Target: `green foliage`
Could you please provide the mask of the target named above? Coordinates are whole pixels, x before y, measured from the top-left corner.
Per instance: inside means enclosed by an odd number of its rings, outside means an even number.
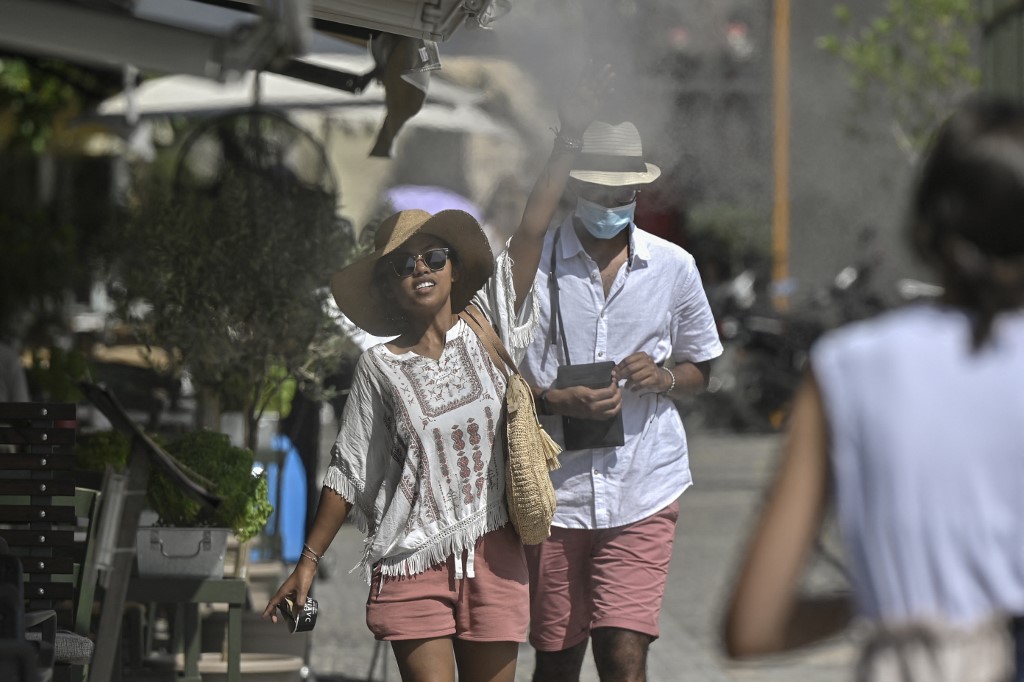
[[[265,406],[265,409],[279,414],[281,418],[287,417],[290,412],[292,402],[296,388],[296,380],[282,367],[274,367],[269,370],[266,385],[261,395],[259,403]]]
[[[216,392],[224,406],[242,409],[253,424],[270,402],[281,401],[281,389],[292,379],[316,382],[330,363],[329,358],[317,356],[315,349],[326,342],[326,285],[344,255],[344,237],[334,216],[334,198],[321,190],[262,171],[241,167],[227,169],[213,188],[174,191],[167,177],[157,174],[144,175],[130,200],[128,213],[116,239],[131,246],[117,264],[114,291],[126,320],[136,324],[141,342],[177,351],[196,384]]]
[[[23,202],[25,188],[11,188],[7,181],[15,167],[23,173],[35,171],[34,163],[15,163],[11,158],[10,167],[0,170],[0,180],[4,185],[0,190],[0,233],[3,237],[3,245],[0,249],[0,323],[29,309],[53,309],[59,307],[64,293],[80,278],[85,266],[81,254],[82,246],[80,233],[70,224],[60,220],[41,208],[24,206]]]
[[[86,378],[89,372],[89,364],[84,354],[79,351],[66,351],[57,347],[40,348],[34,347],[32,353],[32,364],[27,370],[29,381],[34,391],[45,399],[61,402],[78,402],[82,400],[81,392],[77,386],[77,382]]]
[[[119,431],[110,430],[84,434],[77,439],[74,450],[76,467],[85,471],[104,472],[108,464],[116,471],[122,471],[127,468],[131,445],[129,439]]]
[[[927,143],[929,135],[964,95],[979,84],[980,78],[974,47],[977,36],[978,17],[975,3],[970,0],[886,0],[882,13],[865,22],[856,22],[854,11],[847,4],[836,4],[834,13],[841,32],[818,38],[818,46],[843,61],[848,71],[851,85],[865,110],[886,109],[893,119],[898,142],[913,159]]]
[[[161,525],[184,527],[230,527],[241,542],[259,535],[274,509],[269,502],[267,481],[263,475],[252,475],[253,457],[251,450],[232,446],[227,435],[209,431],[197,431],[185,435],[169,443],[165,448],[185,469],[192,478],[223,498],[222,504],[215,510],[211,511],[185,495],[160,472],[154,472],[150,479],[148,497],[150,505],[159,517]]]
[[[27,151],[37,154],[44,151],[63,122],[94,103],[120,90],[120,79],[116,73],[102,72],[54,59],[36,59],[24,57],[2,56],[0,60],[0,149]]]

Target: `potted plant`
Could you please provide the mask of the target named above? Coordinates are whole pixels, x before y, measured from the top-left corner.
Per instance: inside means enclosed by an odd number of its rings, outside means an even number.
[[[170,441],[164,449],[180,463],[191,478],[222,498],[222,502],[215,510],[205,507],[186,495],[158,470],[151,475],[147,493],[149,505],[158,518],[156,526],[139,529],[137,550],[140,573],[170,575],[222,575],[224,555],[228,534],[233,533],[240,544],[259,535],[274,509],[269,503],[267,479],[262,473],[253,474],[253,454],[251,450],[233,446],[225,434],[209,431],[195,431]]]
[[[130,443],[127,437],[117,430],[106,430],[87,433],[77,437],[74,449],[76,486],[100,491],[105,470],[109,466],[116,472],[123,472],[127,467],[130,450]]]
[[[147,491],[147,503],[157,519],[154,526],[139,529],[137,541],[140,574],[215,576],[223,575],[223,563],[228,534],[233,533],[241,544],[261,533],[273,509],[269,502],[267,481],[265,475],[253,473],[253,454],[249,449],[232,446],[227,435],[209,431],[195,431],[166,442],[164,448],[181,466],[191,478],[222,498],[222,502],[215,510],[204,507],[184,493],[158,470],[151,474]],[[127,436],[115,431],[103,431],[84,435],[76,443],[76,468],[87,473],[104,471],[108,465],[119,471],[127,468],[130,446]]]

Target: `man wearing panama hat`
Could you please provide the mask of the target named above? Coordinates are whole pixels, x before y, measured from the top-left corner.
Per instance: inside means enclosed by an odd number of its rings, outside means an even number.
[[[545,429],[566,446],[559,469],[551,473],[559,501],[550,539],[526,549],[531,575],[531,642],[537,652],[534,682],[577,680],[589,637],[594,641],[595,662],[602,680],[644,680],[648,646],[658,635],[658,621],[672,549],[680,495],[691,483],[685,433],[673,399],[705,389],[710,361],[723,351],[693,258],[685,250],[638,228],[632,220],[639,190],[659,177],[661,169],[645,161],[640,136],[633,123],[612,124],[596,121],[585,129],[569,180],[576,197],[575,209],[560,227],[547,235],[535,286],[540,311],[538,327],[520,369],[534,388]],[[574,370],[598,371],[601,362],[613,367],[598,388],[568,383],[559,368],[594,364]],[[604,429],[621,418],[621,435],[574,444],[566,425],[576,432],[581,423]]]

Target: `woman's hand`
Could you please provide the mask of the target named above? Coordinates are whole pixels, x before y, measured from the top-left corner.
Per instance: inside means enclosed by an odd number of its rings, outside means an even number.
[[[591,62],[584,71],[574,92],[562,100],[557,108],[561,126],[560,134],[573,137],[580,137],[585,129],[595,118],[600,106],[611,89],[611,82],[614,76],[610,64],[596,69]]]
[[[296,605],[304,605],[310,588],[316,573],[316,566],[310,559],[302,557],[291,574],[270,599],[262,615],[263,619],[269,618],[276,623],[278,619],[277,614],[277,606],[287,597],[292,597]]]

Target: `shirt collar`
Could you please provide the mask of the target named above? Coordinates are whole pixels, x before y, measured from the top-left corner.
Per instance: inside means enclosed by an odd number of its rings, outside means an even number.
[[[583,247],[577,235],[573,225],[573,215],[571,212],[560,227],[561,235],[559,241],[560,259],[566,261],[584,251]],[[646,263],[650,260],[650,246],[647,233],[638,229],[635,223],[630,222],[629,231],[629,251],[631,255],[630,269],[634,268],[637,260]]]

